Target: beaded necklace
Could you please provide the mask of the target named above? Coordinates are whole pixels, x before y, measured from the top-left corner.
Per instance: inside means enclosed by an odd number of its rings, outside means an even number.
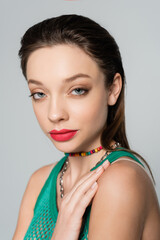
[[[69,161],[68,157],[67,158],[65,162],[61,171],[60,178],[60,183],[59,181],[60,187],[60,195],[62,199],[64,195],[63,179],[64,172],[66,172],[68,165]],[[64,153],[66,156],[86,156],[90,155],[99,151],[104,148],[101,146],[88,152],[72,153]],[[109,155],[109,153],[107,150],[106,152],[96,164],[95,166],[99,164],[99,163],[103,161],[104,158],[108,155]],[[120,143],[116,142],[115,144],[111,146],[111,148],[115,147],[115,148],[120,146]]]
[[[101,146],[100,147],[93,149],[92,150],[87,152],[73,153],[63,153],[67,156],[87,156],[97,152],[101,150],[102,149],[104,148]]]

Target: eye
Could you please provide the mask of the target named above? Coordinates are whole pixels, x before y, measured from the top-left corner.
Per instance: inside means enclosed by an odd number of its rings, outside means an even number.
[[[36,93],[32,93],[29,97],[33,97],[33,98],[35,101],[40,99],[44,96],[42,95],[46,95],[44,93],[40,92],[34,92]]]
[[[86,89],[81,88],[77,88],[71,91],[74,92],[74,91],[78,94],[72,94],[75,95],[83,95],[87,93],[89,91]]]

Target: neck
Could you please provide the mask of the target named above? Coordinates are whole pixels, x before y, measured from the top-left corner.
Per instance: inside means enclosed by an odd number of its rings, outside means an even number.
[[[87,156],[77,156],[79,157],[73,156],[68,156],[69,162],[67,170],[65,174],[65,178],[68,179],[68,183],[69,181],[71,185],[75,183],[77,181],[85,174],[89,172],[91,168],[93,168],[96,164],[102,157],[106,152],[106,150],[104,149],[100,150],[100,151]],[[112,145],[116,142],[112,142],[111,145]]]
[[[90,154],[96,153],[104,148],[101,146],[99,146],[99,147],[86,152],[82,152],[72,153],[65,153],[65,155],[70,156],[83,156],[81,157],[85,156],[92,155]]]

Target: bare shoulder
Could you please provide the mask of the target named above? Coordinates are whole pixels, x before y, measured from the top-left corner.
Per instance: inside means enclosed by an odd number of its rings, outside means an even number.
[[[50,164],[42,167],[35,171],[31,176],[28,183],[28,187],[30,185],[32,189],[33,191],[34,189],[34,192],[39,194],[40,191],[48,177],[51,172],[53,168],[57,163],[57,162]],[[35,186],[35,190],[34,188]]]
[[[13,240],[23,239],[26,232],[33,216],[34,207],[38,196],[47,179],[53,168],[57,163],[56,161],[55,163],[44,166],[35,171],[31,176],[29,180],[22,199],[20,208],[19,213],[16,229],[13,238]]]
[[[106,195],[107,193],[107,199],[108,197],[112,198],[112,204],[115,200],[114,204],[115,204],[120,200],[122,201],[124,196],[124,200],[129,200],[129,199],[135,203],[138,202],[143,203],[147,201],[147,197],[148,191],[152,189],[152,185],[151,181],[148,176],[142,168],[133,162],[124,160],[119,160],[121,161],[116,161],[109,166],[99,179],[98,182],[99,187],[98,190],[95,200],[96,202],[96,199],[102,190]]]
[[[156,207],[158,212],[158,202],[155,191],[154,187],[151,180],[145,171],[137,164],[132,161],[128,161],[120,159],[120,161],[116,161],[109,166],[101,176],[98,180],[98,189],[93,200],[92,205],[89,226],[89,239],[100,239],[102,240],[108,238],[123,240],[128,239],[139,239],[142,234],[146,220],[148,215],[151,210],[152,206]]]
[[[150,194],[154,194],[155,192],[154,186],[149,176],[146,171],[144,171],[143,167],[134,162],[134,160],[129,158],[125,158],[125,159],[129,159],[127,161],[122,158],[120,158],[116,161],[109,166],[109,167],[99,179],[99,190],[105,188],[106,191],[109,190],[113,189],[119,192],[119,193],[123,193],[123,191],[129,191],[130,193],[134,192],[134,196],[136,196],[132,199],[138,198],[136,197],[143,198],[140,200],[146,200],[146,196],[149,201],[148,197]]]

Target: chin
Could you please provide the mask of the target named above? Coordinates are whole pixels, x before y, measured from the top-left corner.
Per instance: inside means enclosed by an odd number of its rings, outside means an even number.
[[[70,153],[71,152],[78,152],[78,148],[75,147],[75,149],[73,145],[70,141],[60,142],[56,142],[52,140],[51,140],[54,145],[56,149],[62,152]]]

